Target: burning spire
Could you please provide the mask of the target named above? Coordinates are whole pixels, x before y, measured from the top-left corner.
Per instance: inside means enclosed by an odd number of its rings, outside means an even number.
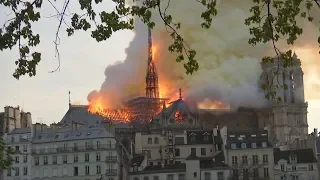
[[[148,62],[146,78],[146,97],[151,98],[159,98],[158,81],[158,77],[155,65],[153,61],[153,56],[152,47],[153,49],[152,43],[151,30],[149,27],[148,32]]]

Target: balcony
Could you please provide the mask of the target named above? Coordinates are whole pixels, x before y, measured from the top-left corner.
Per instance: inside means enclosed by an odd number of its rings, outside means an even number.
[[[108,163],[117,162],[117,156],[107,156],[105,162]]]
[[[117,169],[107,169],[106,171],[106,175],[109,176],[117,176]]]
[[[60,153],[77,152],[87,151],[104,150],[115,150],[116,148],[116,144],[100,144],[98,145],[81,146],[73,147],[66,147],[50,148],[32,149],[31,151],[32,155],[37,154],[47,154]]]

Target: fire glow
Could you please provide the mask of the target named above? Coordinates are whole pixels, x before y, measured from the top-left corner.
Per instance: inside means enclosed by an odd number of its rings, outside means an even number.
[[[214,100],[213,101],[208,99],[206,99],[203,101],[198,103],[197,106],[200,109],[208,109],[223,110],[230,110],[230,105],[226,104],[224,104],[224,103],[220,101]]]

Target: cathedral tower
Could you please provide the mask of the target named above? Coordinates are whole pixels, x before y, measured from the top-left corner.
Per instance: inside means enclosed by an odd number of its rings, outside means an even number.
[[[296,139],[304,139],[308,134],[307,109],[308,104],[305,101],[304,95],[303,72],[301,66],[301,62],[298,58],[294,52],[293,58],[293,62],[292,66],[283,69],[284,60],[282,59],[279,61],[277,57],[274,59],[274,63],[266,63],[262,64],[263,73],[261,77],[263,82],[272,82],[274,86],[278,85],[279,87],[276,91],[276,96],[281,98],[282,102],[278,103],[274,100],[270,99],[269,104],[268,112],[261,113],[259,117],[259,126],[262,128],[268,126],[272,132],[274,137],[273,138],[276,144],[280,145],[289,144]],[[289,87],[286,89],[280,87],[285,84]],[[271,90],[267,88],[266,93]],[[280,67],[278,67],[278,63],[280,63]]]
[[[152,43],[151,30],[149,27],[148,32],[148,61],[146,77],[146,97],[149,98],[159,98],[158,81],[158,77],[155,65],[153,61]]]

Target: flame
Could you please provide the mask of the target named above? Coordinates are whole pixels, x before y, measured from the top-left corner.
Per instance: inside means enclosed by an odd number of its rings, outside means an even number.
[[[157,50],[157,46],[153,44],[152,47],[152,54],[153,60],[157,59],[155,57]]]
[[[200,109],[209,109],[226,110],[230,110],[230,105],[228,104],[226,104],[220,101],[214,100],[205,99],[204,101],[198,103],[197,106]]]
[[[104,104],[101,97],[98,98],[90,101],[88,107],[88,112],[99,115],[111,121],[121,123],[127,123],[131,121],[134,117],[131,114],[127,109],[109,109],[105,107],[107,107],[106,104]]]

